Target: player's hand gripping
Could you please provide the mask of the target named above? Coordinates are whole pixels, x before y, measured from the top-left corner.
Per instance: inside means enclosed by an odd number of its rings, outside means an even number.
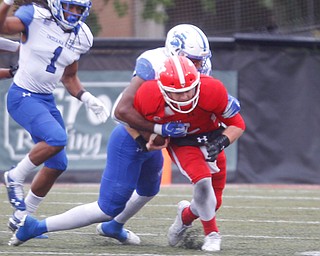
[[[216,160],[219,153],[230,144],[230,141],[226,135],[222,135],[220,136],[211,142],[206,142],[205,144],[208,154],[206,161],[210,162],[214,162]]]
[[[154,132],[164,137],[172,137],[174,138],[183,137],[187,135],[187,127],[185,123],[175,122],[167,122],[169,123],[161,124],[155,124],[154,128]]]
[[[104,104],[97,98],[87,91],[83,93],[81,97],[81,100],[85,105],[87,109],[91,109],[95,114],[100,121],[104,123],[105,123],[110,115],[110,110],[108,110]]]

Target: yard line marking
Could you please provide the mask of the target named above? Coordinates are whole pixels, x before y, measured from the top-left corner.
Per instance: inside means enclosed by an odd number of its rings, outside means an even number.
[[[217,218],[217,221],[226,222],[241,222],[260,223],[280,223],[299,224],[318,225],[320,224],[320,221],[298,221],[278,220],[265,220],[245,219],[233,219]],[[152,220],[167,221],[171,221],[175,218],[163,217],[152,217],[134,216],[130,219],[133,220]],[[39,219],[40,217],[41,219],[45,218],[50,216],[43,215],[40,215]],[[4,215],[0,214],[1,217],[9,217],[12,215]],[[89,225],[94,225],[97,223],[95,223]],[[54,215],[49,215],[52,216]]]
[[[25,251],[19,251],[19,255],[84,255],[88,256],[92,255],[97,256],[97,255],[102,256],[128,256],[137,255],[142,256],[140,255],[147,256],[168,256],[168,254],[152,254],[142,253],[144,254],[138,253],[132,253],[128,254],[120,253],[92,253],[74,252],[66,253],[62,252],[58,252],[38,251],[29,252]],[[13,254],[17,255],[17,252],[7,251],[1,251],[0,254],[4,254],[6,255]],[[193,254],[195,255],[193,256],[200,256],[204,254],[198,255]]]
[[[296,197],[298,196],[263,196],[243,195],[225,195],[222,197],[226,198],[237,199],[264,199],[262,200],[268,199],[275,200],[273,199],[282,200],[307,200],[320,201],[320,197],[314,197],[313,195],[307,196],[301,197],[303,196]],[[78,196],[85,195],[97,195],[97,197],[99,193],[93,192],[79,192],[81,193],[75,192],[56,192],[52,191],[51,193],[50,191],[50,195],[80,195]],[[167,197],[174,198],[178,197],[178,198],[182,197],[184,198],[192,195],[180,194],[173,194],[175,195],[169,194],[163,194],[159,193],[161,194],[156,195],[156,197]]]
[[[267,236],[261,235],[242,235],[226,234],[221,235],[224,237],[237,238],[242,238],[263,239],[274,239],[293,240],[297,240],[295,239],[304,240],[319,240],[319,237],[313,237],[301,236],[303,237],[295,236],[273,236],[265,235]],[[83,236],[81,235],[93,236],[97,236],[97,234],[92,232],[88,232],[67,230],[66,231],[62,231],[50,232],[47,234],[58,235],[63,235],[61,234],[67,235],[65,234],[74,235],[78,235]],[[159,233],[141,233],[137,232],[136,234],[139,236],[144,237],[159,237]],[[11,233],[9,232],[8,232],[0,231],[0,233]],[[199,237],[202,237],[201,233],[200,235],[199,233]],[[108,239],[113,239],[111,238],[105,238]]]

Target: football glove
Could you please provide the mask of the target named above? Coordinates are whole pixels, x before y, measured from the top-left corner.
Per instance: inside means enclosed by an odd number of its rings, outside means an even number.
[[[81,95],[81,100],[85,105],[87,109],[91,109],[97,117],[102,123],[105,123],[110,115],[110,110],[108,110],[104,104],[97,98],[90,93],[86,91]]]
[[[222,135],[220,136],[211,142],[206,142],[205,144],[208,154],[206,161],[210,162],[214,162],[217,158],[218,154],[225,148],[229,145],[230,145],[230,141],[228,137],[226,135]]]
[[[169,123],[161,124],[155,124],[154,128],[154,132],[164,137],[171,137],[175,138],[179,137],[183,137],[187,135],[187,128],[186,124],[178,122],[167,122]]]
[[[14,78],[14,74],[15,75],[17,71],[19,66],[17,65],[13,66],[10,66],[9,72],[12,78],[13,76]]]

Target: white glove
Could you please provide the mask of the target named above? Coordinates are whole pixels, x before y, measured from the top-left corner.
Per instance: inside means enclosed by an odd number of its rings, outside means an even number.
[[[11,6],[12,5],[14,4],[14,0],[3,0],[4,3]]]
[[[110,110],[108,110],[104,104],[97,98],[91,94],[92,93],[86,91],[86,92],[83,93],[81,97],[81,100],[85,105],[87,109],[91,109],[97,117],[101,122],[105,123],[110,115]]]

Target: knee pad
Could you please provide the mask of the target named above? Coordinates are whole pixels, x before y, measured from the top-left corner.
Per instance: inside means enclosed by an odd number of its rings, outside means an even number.
[[[64,171],[67,169],[68,161],[65,149],[63,149],[58,153],[46,161],[45,161],[44,165],[49,168],[55,169],[57,170]]]
[[[161,179],[156,180],[156,181],[143,184],[139,185],[141,184],[138,185],[136,190],[139,195],[149,197],[155,196],[160,190]]]
[[[61,127],[57,127],[56,129],[50,131],[50,133],[45,140],[47,143],[48,144],[52,146],[66,146],[67,144],[67,135],[65,130]]]
[[[125,207],[127,202],[130,198],[134,190],[134,188],[130,188],[125,184],[116,183],[112,180],[111,180],[103,178],[102,179],[100,187],[100,192],[98,200],[98,204],[101,210],[106,214],[112,217],[118,216],[117,215],[121,212],[122,212]]]

